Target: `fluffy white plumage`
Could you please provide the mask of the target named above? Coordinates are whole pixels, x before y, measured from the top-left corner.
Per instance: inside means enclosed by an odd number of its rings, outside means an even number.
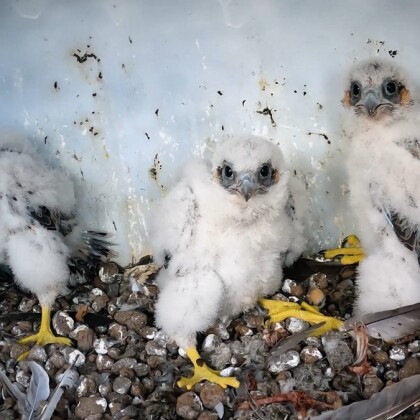
[[[225,140],[216,150],[211,162],[199,161],[189,162],[183,169],[178,183],[155,208],[151,225],[150,239],[154,255],[158,263],[164,264],[167,255],[170,259],[158,275],[160,294],[156,309],[156,323],[183,348],[194,346],[196,333],[205,330],[219,318],[229,318],[254,306],[258,298],[275,292],[282,282],[282,264],[290,264],[302,252],[304,244],[302,217],[305,210],[306,201],[304,189],[288,169],[279,148],[267,140],[253,136]],[[255,191],[251,197],[239,193],[233,181],[242,177],[244,185],[249,174],[255,174],[255,183],[260,185],[262,193]],[[262,180],[258,178],[266,163],[272,168],[268,179]],[[233,172],[231,181],[223,173],[230,168]]]
[[[0,264],[5,264],[10,266],[19,285],[37,295],[42,306],[51,306],[58,294],[65,291],[69,276],[69,263],[76,264],[84,260],[86,270],[96,261],[109,255],[108,244],[101,233],[82,231],[75,218],[76,202],[73,185],[70,179],[58,170],[49,168],[38,155],[28,141],[22,138],[12,137],[8,138],[0,138]]]
[[[348,107],[345,129],[349,139],[349,146],[347,162],[349,177],[351,204],[358,221],[358,233],[367,256],[360,264],[358,271],[358,297],[356,305],[356,312],[363,313],[385,310],[420,302],[420,277],[418,235],[420,224],[420,145],[418,139],[420,129],[419,110],[414,104],[410,95],[408,82],[399,69],[389,63],[373,61],[361,65],[354,69],[351,75],[344,102]]]

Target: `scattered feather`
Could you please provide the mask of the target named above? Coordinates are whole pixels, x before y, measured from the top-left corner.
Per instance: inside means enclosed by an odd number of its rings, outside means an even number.
[[[78,379],[78,373],[72,370],[73,364],[68,368],[61,377],[60,381],[50,397],[49,377],[44,368],[31,360],[29,364],[32,374],[26,394],[19,390],[19,388],[9,380],[5,373],[0,370],[0,379],[5,389],[16,401],[23,420],[48,420],[52,417],[57,405],[60,400],[65,388],[75,387]],[[47,401],[47,404],[41,409],[41,401]]]
[[[71,388],[75,387],[78,379],[78,374],[73,370],[71,365],[61,376],[60,382],[57,385],[42,412],[38,420],[49,420],[52,416],[61,397],[64,392],[65,388]]]
[[[321,322],[310,327],[302,331],[287,337],[280,341],[277,345],[273,347],[274,351],[273,350],[270,357],[277,357],[289,350],[295,347],[302,341],[313,334],[317,329],[324,326],[326,322]]]
[[[0,370],[0,379],[8,393],[16,400],[19,410],[22,416],[22,420],[34,420],[38,418],[37,414],[40,407],[40,402],[47,399],[50,393],[49,384],[49,377],[46,371],[41,366],[31,360],[29,364],[32,374],[30,382],[26,394],[20,391],[16,385],[12,383],[4,373]]]
[[[386,341],[392,341],[414,332],[420,327],[420,303],[410,305],[395,309],[366,314],[367,315],[353,317],[346,321],[343,326],[343,330],[351,330],[357,324],[361,322],[365,324],[367,329],[367,334],[376,338],[381,338]]]
[[[337,410],[325,412],[318,416],[310,417],[310,420],[339,420],[343,419],[350,420],[358,420],[362,419],[371,420],[385,420],[393,418],[407,409],[420,401],[420,375],[416,375],[409,378],[404,379],[400,382],[386,387],[382,391],[375,394],[368,400],[360,401],[341,408]]]

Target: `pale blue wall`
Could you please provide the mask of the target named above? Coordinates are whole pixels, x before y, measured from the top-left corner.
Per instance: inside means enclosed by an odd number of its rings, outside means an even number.
[[[138,257],[144,248],[144,222],[149,200],[159,195],[161,191],[149,177],[149,170],[157,153],[163,166],[160,175],[161,184],[169,188],[175,168],[193,153],[198,154],[224,133],[254,132],[277,140],[295,167],[304,170],[311,185],[313,208],[311,232],[313,248],[326,246],[353,229],[341,195],[344,179],[342,174],[339,114],[345,72],[355,60],[374,56],[389,57],[388,50],[397,50],[396,61],[405,66],[418,83],[420,64],[420,3],[416,1],[344,1],[332,0],[280,1],[276,0],[200,1],[19,0],[2,0],[0,8],[0,128],[24,133],[37,143],[52,161],[65,167],[73,176],[77,184],[83,213],[87,223],[113,231],[115,222],[122,263]],[[269,118],[256,112],[266,107],[272,108],[276,126],[272,127]],[[78,63],[73,53],[83,56],[86,52],[96,54],[100,62],[91,57],[84,63]],[[308,132],[326,133],[331,145],[321,136],[308,136]]]

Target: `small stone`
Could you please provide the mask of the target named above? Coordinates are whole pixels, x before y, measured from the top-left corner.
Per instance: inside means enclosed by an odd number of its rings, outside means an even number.
[[[228,345],[224,343],[221,343],[211,354],[211,362],[213,366],[216,370],[220,370],[224,368],[228,363],[229,365],[232,355],[231,351]]]
[[[242,324],[239,324],[235,326],[235,330],[238,335],[241,336],[249,336],[253,335],[253,330],[247,326]]]
[[[311,336],[309,337],[308,337],[303,341],[309,346],[320,347],[321,345],[321,340],[319,337]]]
[[[309,280],[309,284],[310,288],[312,288],[316,287],[322,289],[326,289],[328,286],[328,282],[327,275],[324,273],[319,272],[314,274],[310,276]]]
[[[233,376],[234,372],[235,372],[235,368],[232,366],[224,368],[220,372],[220,376],[224,377],[228,377]]]
[[[79,350],[84,351],[89,351],[93,348],[93,344],[95,339],[95,334],[93,330],[84,325],[77,327],[70,336],[74,335],[74,337],[77,342],[77,346]]]
[[[370,337],[369,340],[369,348],[371,351],[375,353],[381,351],[388,351],[389,349],[386,343],[383,342],[383,340],[377,339]]]
[[[268,370],[272,373],[276,374],[282,371],[291,369],[299,365],[300,361],[300,357],[298,352],[293,350],[289,350],[279,356],[271,357],[268,362]]]
[[[116,341],[108,338],[102,338],[94,340],[93,347],[96,353],[99,354],[107,354],[109,349],[117,343]]]
[[[61,369],[65,364],[66,362],[63,354],[58,351],[55,351],[50,357],[48,361],[57,369]]]
[[[120,281],[123,277],[118,275],[119,271],[117,264],[110,262],[106,262],[108,263],[104,263],[100,264],[102,265],[99,271],[99,277],[102,282],[106,284],[111,284],[115,282]]]
[[[299,297],[299,298],[303,296],[304,292],[304,290],[301,284],[298,283],[291,286],[291,294],[294,296]]]
[[[148,355],[165,356],[166,356],[167,353],[166,348],[161,347],[157,342],[153,340],[154,341],[148,341],[145,347],[145,349]]]
[[[15,360],[22,354],[29,350],[29,346],[20,344],[16,342],[13,342],[10,349],[10,357]]]
[[[111,369],[112,374],[117,374],[124,369],[133,369],[137,364],[137,360],[134,358],[122,358],[114,363]]]
[[[311,346],[307,346],[302,349],[300,356],[303,362],[307,364],[315,363],[316,361],[321,360],[323,356],[319,349],[317,347]]]
[[[105,382],[99,385],[98,390],[101,395],[101,396],[106,397],[112,390],[112,385],[110,381],[108,380],[105,381]]]
[[[413,353],[417,353],[420,352],[420,340],[416,340],[408,344],[408,348],[409,352]]]
[[[405,360],[408,354],[408,350],[406,346],[400,345],[394,345],[391,349],[389,353],[389,358],[398,362]]]
[[[283,283],[282,289],[281,289],[284,293],[293,294],[292,291],[292,287],[296,287],[297,285],[297,283],[293,280],[289,279],[285,279]]]
[[[92,308],[95,312],[99,312],[100,311],[106,307],[108,302],[109,302],[109,297],[104,295],[103,296],[99,296],[95,297],[94,301],[93,301],[91,306]]]
[[[79,367],[86,363],[86,358],[84,354],[79,351],[79,350],[68,347],[62,350],[66,361],[66,363],[73,365],[73,363],[75,367]]]
[[[96,391],[96,384],[95,380],[91,377],[86,377],[82,378],[79,384],[76,389],[76,396],[79,398],[88,396],[94,394]]]
[[[144,363],[138,363],[133,367],[135,372],[138,377],[142,377],[148,375],[150,371],[150,369],[148,365]]]
[[[83,419],[89,416],[94,415],[100,415],[105,413],[107,406],[107,402],[105,398],[90,396],[92,397],[83,397],[79,399],[79,403],[76,407],[75,412],[76,416]]]
[[[399,375],[399,373],[395,370],[389,370],[384,374],[384,378],[386,381],[390,381],[394,382],[398,381]]]
[[[370,398],[372,395],[380,391],[384,386],[383,382],[374,374],[372,373],[368,373],[364,376],[363,381],[364,388],[363,390],[363,394],[366,399]]]
[[[52,319],[52,324],[54,328],[58,335],[63,336],[67,336],[73,331],[74,327],[74,320],[66,313],[62,311],[57,311],[54,315]]]
[[[120,394],[126,394],[130,388],[131,386],[131,382],[129,378],[119,376],[114,380],[113,385],[112,387],[114,391]]]
[[[131,385],[130,394],[134,396],[135,397],[143,397],[145,393],[143,385],[139,382],[136,382]]]
[[[207,335],[203,342],[202,347],[203,351],[206,352],[211,352],[215,350],[222,342],[221,338],[218,336],[214,334],[211,334]]]
[[[144,313],[137,311],[117,311],[114,317],[115,321],[121,324],[125,325],[130,329],[140,334],[141,329],[147,324],[147,317]]]
[[[23,335],[27,335],[31,333],[32,331],[32,323],[28,321],[19,321],[12,329],[11,331],[13,335],[18,336]]]
[[[210,333],[215,334],[223,340],[228,340],[230,337],[230,335],[227,329],[227,326],[222,322],[221,321],[217,321],[208,331]]]
[[[121,412],[124,406],[122,403],[116,402],[111,402],[108,407],[109,407],[110,412],[113,417],[115,418],[116,414]]]
[[[16,373],[16,382],[24,386],[24,387],[28,387],[31,375],[30,377],[29,373],[22,370],[18,370]]]
[[[383,351],[379,351],[375,353],[374,354],[374,360],[378,363],[383,364],[387,362],[388,360],[388,356],[387,352]]]
[[[150,367],[150,368],[154,369],[160,366],[161,365],[166,364],[167,361],[165,356],[152,355],[147,358],[147,363]]]
[[[156,297],[158,293],[158,289],[156,285],[150,284],[146,284],[144,285],[143,286],[143,294],[148,297],[153,299],[154,298]]]
[[[200,391],[200,398],[204,406],[209,409],[214,409],[218,403],[226,404],[226,395],[224,390],[220,385],[213,383],[207,382],[203,384],[203,385]]]
[[[129,395],[117,393],[118,392],[112,391],[107,397],[107,401],[108,399],[109,403],[117,403],[128,404],[131,402],[131,398]]]
[[[217,420],[220,418],[217,413],[208,411],[204,411],[199,415],[198,420]]]
[[[139,334],[144,338],[145,338],[149,340],[153,340],[155,337],[157,333],[157,328],[148,326],[146,326],[141,329]]]
[[[176,405],[176,412],[181,418],[186,419],[196,419],[203,410],[203,406],[198,395],[193,392],[186,392],[178,397]]]
[[[322,337],[322,341],[328,362],[330,363],[331,368],[337,371],[340,371],[353,363],[354,359],[353,353],[345,341],[342,340],[339,334],[330,333]]]
[[[169,341],[169,337],[163,331],[159,330],[155,334],[154,341],[159,344],[158,345],[165,348]]]
[[[249,328],[257,329],[264,325],[264,317],[260,315],[257,315],[251,312],[244,314],[244,320],[246,324]]]
[[[406,361],[404,365],[400,370],[399,372],[399,376],[400,380],[410,377],[414,375],[420,374],[420,360],[415,357],[411,357],[406,360]]]
[[[127,327],[124,326],[118,323],[113,323],[108,327],[108,332],[109,336],[120,343],[125,342],[127,338]]]
[[[36,299],[32,299],[27,297],[23,297],[20,304],[19,303],[19,308],[18,306],[20,312],[26,312],[24,313],[31,311],[36,303]]]
[[[6,372],[13,374],[15,373],[16,361],[12,359],[10,359],[6,361],[5,366]],[[23,365],[27,367],[28,369],[29,365],[28,360],[24,360],[20,362],[21,367]]]
[[[295,387],[300,390],[302,390],[310,394],[315,390],[320,391],[327,391],[330,389],[329,384],[329,379],[323,373],[321,368],[313,364],[306,364],[299,366],[293,370],[293,377],[295,381]]]
[[[325,302],[325,295],[323,291],[321,289],[317,288],[310,288],[307,294],[307,300],[309,304],[314,305],[320,307],[322,307]]]
[[[114,363],[114,361],[107,355],[98,355],[96,358],[96,365],[99,371],[111,369]]]
[[[324,375],[325,377],[330,379],[334,378],[335,374],[335,373],[331,367],[327,367],[325,370]]]
[[[290,333],[294,334],[302,331],[309,327],[309,324],[301,319],[292,317],[286,319],[285,324],[286,328]]]
[[[30,349],[28,357],[28,360],[30,360],[41,363],[45,363],[47,359],[47,354],[45,348],[41,346],[37,345],[35,345]]]
[[[153,391],[155,387],[155,384],[152,378],[148,377],[146,377],[142,379],[142,383],[145,388],[148,393],[149,391],[149,393]]]

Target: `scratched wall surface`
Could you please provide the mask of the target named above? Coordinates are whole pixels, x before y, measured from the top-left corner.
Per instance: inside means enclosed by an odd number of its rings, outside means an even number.
[[[74,179],[80,201],[79,209],[86,225],[114,232],[122,264],[135,260],[148,249],[145,238],[149,204],[174,182],[176,168],[190,156],[202,154],[224,135],[251,133],[267,136],[281,146],[292,166],[303,173],[309,186],[312,211],[308,216],[312,250],[334,244],[353,229],[345,198],[345,176],[342,170],[343,146],[340,125],[341,99],[346,71],[353,62],[369,57],[387,57],[406,67],[416,86],[420,77],[420,27],[418,23],[420,4],[416,0],[402,2],[382,1],[293,0],[288,1],[266,0],[115,1],[105,0],[3,0],[0,5],[0,129],[5,133],[23,134],[38,145],[43,155],[54,165],[61,165]]]

